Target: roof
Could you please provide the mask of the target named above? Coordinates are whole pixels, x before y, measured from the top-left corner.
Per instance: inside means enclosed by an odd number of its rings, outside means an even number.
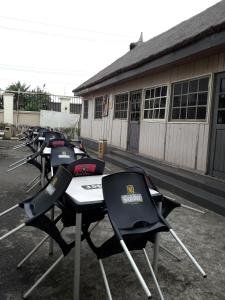
[[[195,42],[205,37],[224,30],[225,26],[225,0],[223,0],[202,12],[159,35],[145,42],[131,50],[95,75],[73,90],[74,93],[82,92],[82,90],[92,87],[111,78],[133,69],[137,68],[166,54]]]

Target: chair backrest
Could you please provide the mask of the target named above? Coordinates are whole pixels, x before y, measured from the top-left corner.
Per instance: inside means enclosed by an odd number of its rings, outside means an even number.
[[[44,137],[46,142],[48,143],[51,141],[49,140],[58,139],[63,139],[65,138],[63,134],[59,132],[49,131],[45,132],[43,132],[43,137]]]
[[[71,146],[73,146],[64,138],[58,138],[56,139],[50,139],[48,143],[48,147],[54,148],[58,147]]]
[[[61,165],[69,165],[75,161],[76,160],[73,148],[65,146],[58,146],[60,147],[53,148],[51,149],[50,162],[52,167],[55,167]]]
[[[92,158],[82,158],[77,160],[70,165],[69,164],[68,168],[74,176],[78,176],[95,175],[102,175],[104,171],[105,166],[105,162],[101,160]]]
[[[47,185],[47,186],[40,191],[36,195],[24,202],[24,208],[28,217],[31,219],[37,217],[46,212],[50,209],[63,194],[67,188],[72,178],[72,174],[67,169],[62,166],[60,166],[57,171],[55,175]]]
[[[114,221],[119,229],[133,229],[131,228],[142,226],[143,224],[147,224],[151,225],[157,223],[160,219],[157,209],[149,191],[144,175],[140,173],[132,172],[120,172],[103,177],[102,182],[103,195],[110,219]]]

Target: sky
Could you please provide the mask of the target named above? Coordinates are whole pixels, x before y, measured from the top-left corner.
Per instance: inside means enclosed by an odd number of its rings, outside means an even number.
[[[0,89],[4,90],[7,86],[18,81],[25,83],[33,88],[39,87],[52,94],[73,96],[72,90],[129,51],[129,44],[138,40],[142,31],[144,42],[215,4],[219,0],[191,0],[187,1],[181,0],[138,0],[48,0],[0,0]]]

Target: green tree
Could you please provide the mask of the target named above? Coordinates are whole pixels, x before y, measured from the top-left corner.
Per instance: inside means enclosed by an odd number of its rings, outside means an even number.
[[[44,91],[44,85],[42,90],[38,85],[35,89],[30,89],[30,85],[25,84],[27,83],[22,83],[19,81],[15,83],[13,83],[7,87],[7,91],[11,91],[15,93],[14,102],[14,109],[16,110],[35,111],[40,111],[40,109],[49,109],[50,105],[50,94]]]

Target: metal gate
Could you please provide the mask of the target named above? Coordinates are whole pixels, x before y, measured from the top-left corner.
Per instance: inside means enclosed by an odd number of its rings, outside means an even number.
[[[211,156],[210,160],[211,160],[210,172],[213,176],[225,179],[225,73],[217,75],[216,80],[215,98],[214,107],[213,124],[212,135]]]
[[[137,153],[139,149],[139,144],[140,126],[140,122],[141,102],[141,97],[142,93],[139,89],[139,91],[133,91],[130,93],[129,112],[129,117],[128,134],[127,147],[128,151],[134,152]]]

